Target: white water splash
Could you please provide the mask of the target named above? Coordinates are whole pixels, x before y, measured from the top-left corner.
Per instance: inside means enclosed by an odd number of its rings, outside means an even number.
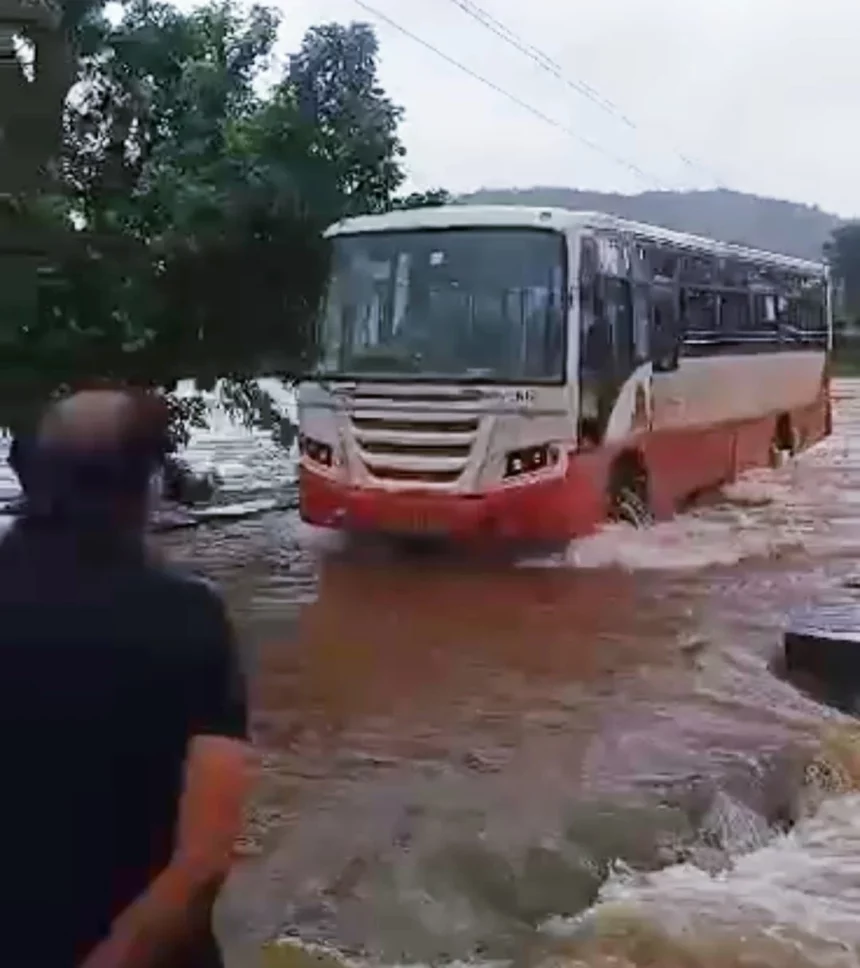
[[[603,887],[599,901],[588,913],[575,919],[552,919],[543,929],[555,938],[599,937],[623,922],[625,926],[656,925],[670,938],[683,939],[686,949],[734,940],[739,952],[763,940],[785,948],[785,954],[802,954],[808,965],[857,966],[860,941],[860,797],[851,795],[826,802],[817,815],[765,847],[737,859],[731,869],[715,876],[686,863],[643,876],[621,870]]]
[[[620,567],[630,570],[689,571],[718,566],[730,566],[746,559],[761,557],[773,558],[788,551],[800,550],[805,546],[802,537],[789,527],[779,531],[757,527],[750,515],[739,512],[731,515],[697,513],[681,515],[671,521],[659,523],[651,528],[638,530],[625,525],[612,525],[593,537],[574,543],[568,551],[567,563],[577,568],[593,568]]]
[[[778,470],[756,470],[720,490],[712,503],[641,529],[625,524],[609,524],[592,536],[573,542],[562,556],[529,560],[521,564],[533,567],[570,567],[584,569],[621,568],[630,571],[690,572],[716,567],[729,567],[751,559],[775,559],[794,552],[826,553],[858,542],[858,529],[844,529],[845,516],[840,517],[839,527],[831,527],[827,520],[843,489],[823,487],[816,471],[819,463],[831,459],[823,445]]]

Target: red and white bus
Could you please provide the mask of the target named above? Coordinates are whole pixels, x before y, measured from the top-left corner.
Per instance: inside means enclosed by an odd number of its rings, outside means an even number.
[[[319,368],[300,386],[300,508],[306,523],[350,531],[417,536],[561,541],[589,533],[606,520],[666,517],[691,497],[733,480],[739,473],[808,447],[831,432],[828,363],[832,337],[828,275],[825,266],[622,220],[609,215],[546,209],[453,206],[354,218],[331,227],[332,269],[321,325]]]

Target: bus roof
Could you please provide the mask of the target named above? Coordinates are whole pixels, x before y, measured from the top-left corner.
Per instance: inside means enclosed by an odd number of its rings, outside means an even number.
[[[815,274],[826,274],[825,264],[710,239],[624,219],[609,214],[547,207],[450,205],[397,211],[378,215],[359,216],[336,223],[327,230],[326,236],[424,229],[439,230],[459,228],[506,227],[538,228],[563,232],[584,229],[618,230],[638,237],[666,243],[682,248],[708,252],[719,257],[734,257]]]

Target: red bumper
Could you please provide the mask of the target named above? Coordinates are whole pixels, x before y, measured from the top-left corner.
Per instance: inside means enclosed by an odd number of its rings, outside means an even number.
[[[360,489],[339,483],[302,466],[299,479],[300,513],[303,521],[313,525],[347,531],[410,536],[444,537],[457,540],[548,541],[565,540],[592,532],[605,515],[604,490],[586,466],[577,461],[564,478],[520,483],[485,494],[473,495],[432,494],[422,491],[396,492],[380,489]]]

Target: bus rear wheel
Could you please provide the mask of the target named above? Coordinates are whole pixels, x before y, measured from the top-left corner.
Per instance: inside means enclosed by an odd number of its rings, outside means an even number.
[[[778,419],[769,450],[769,464],[772,469],[778,469],[784,465],[787,459],[795,456],[800,450],[800,440],[798,432],[793,426],[790,418],[787,414],[783,414]]]
[[[653,523],[654,518],[650,508],[647,472],[640,459],[634,455],[619,458],[614,467],[610,479],[609,502],[609,519],[614,522],[628,524],[638,528],[645,527]]]

